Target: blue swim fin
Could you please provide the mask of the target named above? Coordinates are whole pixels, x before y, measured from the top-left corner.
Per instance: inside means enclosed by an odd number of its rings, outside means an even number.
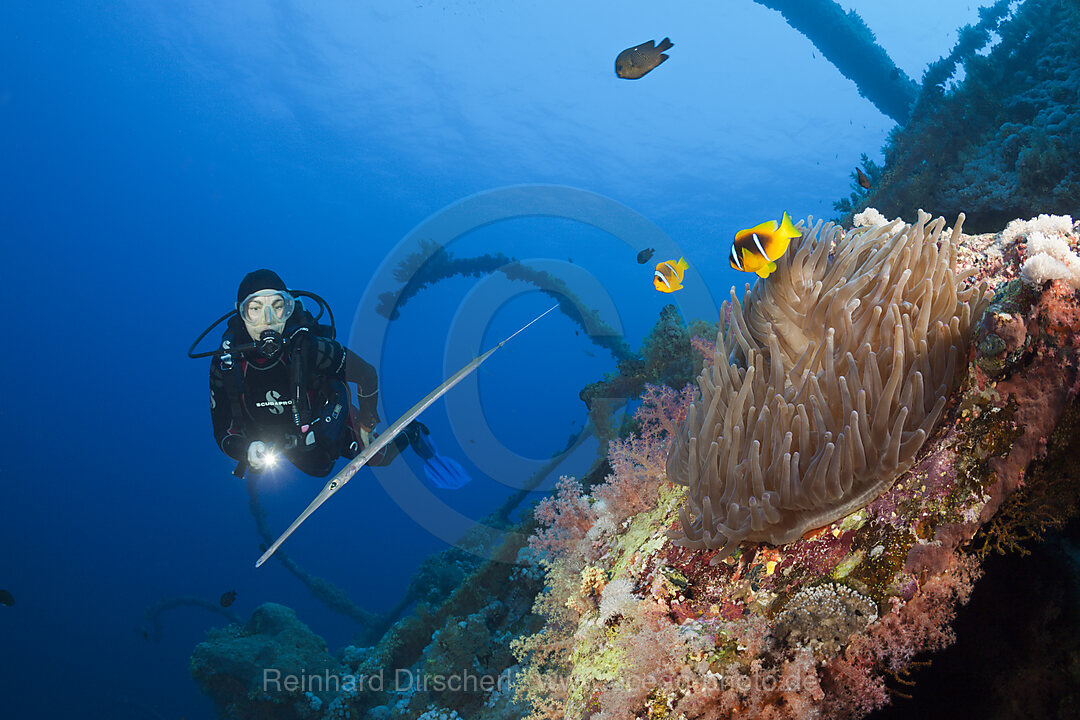
[[[471,478],[462,466],[451,458],[436,454],[425,462],[425,474],[430,483],[438,487],[446,489],[458,489],[470,482]]]
[[[429,482],[434,486],[445,489],[458,489],[470,482],[471,478],[462,466],[453,459],[440,455],[426,427],[417,421],[419,432],[410,433],[411,446],[414,450],[424,461],[425,474]]]

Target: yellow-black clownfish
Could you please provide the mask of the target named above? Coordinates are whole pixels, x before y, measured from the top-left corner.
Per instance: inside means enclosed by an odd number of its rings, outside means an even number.
[[[680,257],[678,261],[671,260],[662,262],[657,265],[654,275],[654,286],[659,292],[670,293],[683,288],[682,281],[685,270],[689,267],[684,258]]]
[[[794,226],[789,215],[784,211],[780,224],[773,221],[767,221],[752,228],[739,231],[735,236],[731,251],[730,265],[736,270],[755,273],[763,278],[767,278],[776,268],[775,260],[781,257],[787,250],[791,240],[802,236]]]

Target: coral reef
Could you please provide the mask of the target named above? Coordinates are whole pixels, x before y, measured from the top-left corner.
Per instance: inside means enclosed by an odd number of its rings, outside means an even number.
[[[1039,283],[1021,271],[1027,259],[1048,247],[1036,234],[1055,237],[1052,247],[1076,249],[1079,228],[1055,217],[1009,225],[1009,232],[956,239],[957,271],[974,270],[973,282],[986,281],[995,293],[974,331],[939,422],[903,475],[871,504],[783,546],[747,542],[714,566],[715,551],[676,547],[669,537],[687,493],[666,476],[667,458],[695,391],[645,383],[635,416],[583,479],[561,478],[555,493],[515,526],[499,511],[459,546],[484,558],[483,562],[454,549],[426,564],[410,593],[417,605],[373,643],[362,637],[336,658],[286,610],[264,605],[247,625],[213,631],[192,657],[193,673],[226,718],[276,717],[344,719],[461,718],[480,720],[531,718],[856,718],[935,681],[925,670],[927,654],[952,644],[955,613],[971,597],[979,605],[981,562],[994,550],[1012,551],[1057,530],[1077,510],[1080,446],[1080,296],[1062,278]],[[1056,605],[1040,606],[1027,591],[1009,595],[994,587],[983,603],[995,628],[1018,622],[993,660],[1014,674],[984,700],[1017,692],[1047,717],[1066,718],[1080,668],[1075,642],[1046,647],[1061,622],[1075,629],[1078,615],[1056,579],[1042,575],[1030,591]],[[641,349],[640,357],[666,358],[656,368],[700,368],[701,359],[687,359],[691,347],[713,359],[719,346],[691,334],[674,315],[666,315],[650,338],[664,347]],[[264,694],[251,684],[262,668],[298,665],[310,676],[330,671],[355,680],[355,685]],[[1044,652],[1054,657],[1052,674],[1042,668],[1034,675]],[[1076,546],[1062,541],[1057,553],[1068,558]],[[1036,559],[1048,555],[1044,544],[1034,549]]]
[[[430,712],[432,718],[453,711],[467,718],[504,718],[521,717],[508,688],[516,660],[509,651],[511,640],[522,633],[534,632],[538,626],[529,609],[541,587],[541,576],[534,566],[514,563],[527,536],[508,532],[491,554],[491,558],[480,565],[440,604],[420,603],[413,613],[398,621],[373,647],[349,646],[344,650],[343,662],[354,675],[383,678],[383,682],[347,702],[356,717],[416,718]]]
[[[1072,217],[1042,215],[1029,221],[1014,221],[1008,225],[1002,237],[1025,235],[1027,242],[1027,257],[1021,267],[1021,275],[1031,285],[1040,286],[1051,280],[1064,280],[1066,285],[1074,290],[1080,289],[1080,258],[1076,251],[1075,242],[1070,243],[1073,226]]]
[[[1013,226],[1015,233],[957,237],[957,265],[996,291],[988,309],[976,320],[972,348],[963,358],[940,420],[905,473],[871,504],[783,546],[746,543],[717,565],[709,564],[716,551],[674,547],[665,532],[676,525],[684,492],[666,478],[664,458],[689,399],[669,390],[642,405],[641,434],[611,444],[612,476],[587,493],[571,479],[563,480],[558,495],[540,506],[531,550],[541,558],[548,584],[533,609],[547,621],[540,630],[514,643],[522,667],[515,684],[520,702],[529,706],[531,718],[859,718],[906,693],[929,651],[940,651],[955,640],[951,624],[981,575],[979,547],[1009,547],[1064,521],[1076,508],[1078,468],[1071,460],[1080,372],[1080,296],[1060,279],[1034,286],[1020,276],[1033,228]],[[1011,511],[1015,519],[995,528],[994,517]],[[1075,227],[1061,239],[1075,247]]]
[[[1077,212],[1080,184],[1080,46],[1074,41],[1080,31],[1080,5],[1073,0],[1027,0],[1019,5],[1003,0],[980,10],[981,22],[961,29],[954,52],[928,69],[909,122],[891,134],[885,148],[885,166],[869,192],[859,192],[835,205],[849,222],[850,214],[871,204],[890,216],[913,213],[917,207],[950,217],[966,212],[968,228],[983,232],[1003,227],[1012,217],[1027,217],[1033,207],[1060,214]]]
[[[345,648],[339,663],[346,677],[367,679],[362,692],[319,695],[319,716],[310,697],[301,717],[347,718],[466,717],[472,720],[518,719],[525,713],[510,688],[510,678],[521,671],[509,649],[516,638],[529,636],[541,629],[541,619],[530,611],[545,579],[534,551],[525,546],[536,527],[532,512],[518,523],[510,523],[510,514],[554,465],[541,469],[453,548],[435,555],[421,565],[402,603],[415,602],[415,606],[373,642],[370,632],[372,625],[365,622],[355,644]],[[667,308],[635,356],[643,359],[639,366],[638,387],[648,378],[689,378],[701,368],[701,359],[692,353],[690,336],[674,308]],[[632,502],[610,497],[622,522],[630,511],[647,509],[652,501],[634,468],[615,458],[619,481],[609,480],[603,494],[621,492],[637,499]],[[673,431],[681,398],[672,391],[646,385],[643,408],[637,415]],[[244,682],[204,684],[206,692],[215,691],[218,707],[230,708],[228,717],[246,717],[260,710],[251,706],[263,700],[250,695]],[[492,687],[458,687],[409,681],[410,679],[449,677],[493,678]],[[583,479],[586,488],[602,482],[612,467],[605,452]],[[198,662],[208,677],[219,667],[230,667],[228,659],[201,654]],[[593,598],[602,592],[602,579],[594,573],[590,578]],[[241,633],[237,625],[228,630],[212,632],[207,642],[215,643],[219,633]],[[715,324],[697,323],[693,327],[715,336]],[[268,650],[260,662],[274,664],[278,649]],[[262,515],[255,496],[251,506],[257,521]],[[594,413],[607,427],[613,423],[597,409]],[[587,436],[593,426],[591,420],[580,435]],[[570,439],[569,448],[580,442],[580,437]],[[650,462],[664,462],[658,454]],[[399,674],[404,687],[396,687]],[[282,703],[301,702],[295,697]],[[383,681],[373,687],[375,677]]]
[[[861,228],[845,234],[830,224],[803,231],[766,282],[759,279],[740,302],[732,288],[729,326],[718,336],[711,368],[698,378],[702,397],[691,404],[685,427],[677,438],[667,464],[667,478],[690,489],[675,542],[686,547],[720,549],[713,562],[719,562],[744,539],[784,544],[853,512],[884,492],[911,463],[943,411],[960,357],[966,355],[972,321],[985,304],[985,286],[965,286],[965,273],[956,270],[960,221],[949,236],[943,233],[945,222],[921,213],[918,223]]]
[[[863,630],[877,618],[877,605],[872,600],[847,586],[833,583],[826,583],[801,589],[788,600],[783,611],[776,616],[772,634],[780,642],[796,647],[807,647],[814,653],[832,657],[837,655],[842,647],[846,646],[852,635]]]
[[[691,349],[695,338],[715,336],[717,324],[699,320],[686,324],[675,305],[669,304],[662,308],[657,322],[644,340],[639,352],[620,361],[614,373],[609,373],[601,380],[589,384],[578,394],[588,409],[598,437],[605,452],[607,442],[635,430],[632,414],[626,427],[617,427],[613,424],[615,411],[641,396],[650,384],[679,388],[691,383],[702,367],[702,361]]]
[[[292,609],[268,602],[256,609],[245,625],[232,625],[208,632],[207,639],[196,647],[190,660],[191,673],[201,690],[214,702],[220,717],[230,720],[300,720],[324,717],[322,706],[331,704],[340,688],[340,679],[347,674],[337,660],[328,653],[325,642],[297,619]]]

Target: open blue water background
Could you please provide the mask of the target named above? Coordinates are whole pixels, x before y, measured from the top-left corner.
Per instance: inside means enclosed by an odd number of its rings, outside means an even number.
[[[388,271],[385,260],[414,227],[471,196],[521,184],[564,185],[633,213],[663,233],[692,266],[684,296],[657,294],[650,282],[655,262],[636,264],[634,242],[568,217],[520,217],[477,228],[451,245],[457,257],[493,252],[547,262],[636,347],[664,304],[678,300],[687,313],[717,305],[748,278],[726,262],[733,232],[789,211],[794,218],[832,216],[832,201],[847,194],[861,152],[876,160],[891,123],[777,14],[751,1],[620,3],[389,0],[132,2],[11,0],[0,4],[0,281],[4,298],[0,478],[0,586],[16,596],[15,607],[0,607],[0,718],[212,718],[214,710],[189,677],[186,658],[219,617],[191,607],[164,614],[161,642],[146,642],[140,631],[144,610],[162,598],[239,592],[233,609],[242,617],[266,600],[288,604],[335,650],[348,643],[357,627],[324,607],[275,561],[255,570],[258,543],[244,488],[209,435],[206,361],[187,360],[185,350],[202,328],[231,307],[242,274],[258,267],[275,268],[291,287],[313,290],[331,301],[343,338],[380,368],[383,421],[390,422],[452,372],[551,304],[539,293],[486,298],[481,278],[457,278],[421,292],[383,333],[361,303]],[[495,354],[477,377],[482,421],[437,404],[424,416],[443,452],[461,459],[476,479],[457,494],[426,488],[412,456],[377,474],[365,469],[285,546],[294,559],[374,612],[397,603],[418,563],[453,535],[452,511],[479,520],[524,478],[484,470],[478,422],[514,457],[546,458],[586,421],[578,390],[615,368],[611,356],[588,341],[566,317],[553,314]],[[898,65],[913,78],[952,47],[957,27],[977,19],[977,4],[960,1],[861,2],[852,2]],[[265,479],[261,490],[273,531],[285,528],[323,483],[284,469]],[[617,79],[611,66],[620,49],[667,35],[675,42],[669,61],[638,82]],[[582,473],[595,453],[595,441],[564,463],[559,472]]]

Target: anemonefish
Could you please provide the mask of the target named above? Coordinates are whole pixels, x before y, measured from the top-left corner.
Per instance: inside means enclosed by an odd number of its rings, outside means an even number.
[[[683,288],[682,281],[685,270],[689,267],[684,258],[680,257],[678,261],[671,260],[662,262],[657,265],[654,275],[654,286],[659,292],[670,293]]]
[[[775,260],[781,257],[787,250],[791,240],[802,236],[794,226],[789,215],[785,211],[779,224],[774,221],[767,221],[752,228],[739,231],[735,236],[731,251],[730,266],[737,270],[754,273],[766,279],[776,268]]]

